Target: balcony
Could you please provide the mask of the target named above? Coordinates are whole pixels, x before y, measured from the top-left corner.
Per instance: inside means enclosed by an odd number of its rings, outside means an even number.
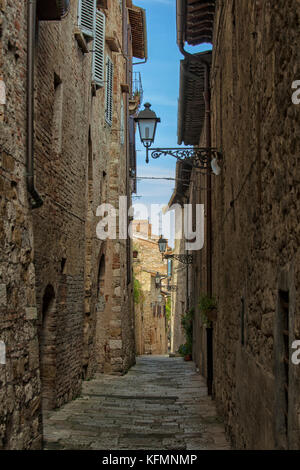
[[[141,73],[139,72],[132,72],[131,81],[131,94],[129,100],[129,105],[130,115],[135,114],[138,110],[142,102],[143,98],[143,89],[141,77]]]

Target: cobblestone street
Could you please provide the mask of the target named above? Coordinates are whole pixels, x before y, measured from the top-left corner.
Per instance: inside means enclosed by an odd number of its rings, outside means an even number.
[[[207,394],[205,380],[195,372],[195,365],[191,362],[185,362],[180,358],[171,358],[164,356],[142,356],[137,358],[137,364],[124,376],[97,375],[95,379],[83,383],[82,396],[44,417],[44,449],[75,449],[136,450],[140,449],[151,450],[184,450],[229,449],[229,445],[226,440],[223,425],[217,416],[214,404]]]

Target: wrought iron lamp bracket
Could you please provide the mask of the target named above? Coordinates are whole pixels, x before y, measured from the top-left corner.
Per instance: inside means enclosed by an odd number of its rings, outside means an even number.
[[[168,291],[172,292],[176,292],[178,290],[178,286],[174,285],[169,285],[167,288]]]
[[[146,146],[146,161],[149,162],[149,150],[152,158],[155,159],[159,158],[162,156],[171,156],[175,158],[180,161],[183,161],[192,167],[202,170],[207,170],[211,171],[211,167],[210,163],[214,158],[218,161],[222,159],[222,153],[220,149],[212,148],[202,148],[198,147],[190,148],[192,147],[184,148],[156,148],[150,149],[150,146]]]
[[[175,259],[181,263],[186,264],[192,264],[193,262],[193,255],[191,254],[172,254],[170,255],[164,255],[164,258],[167,259]]]

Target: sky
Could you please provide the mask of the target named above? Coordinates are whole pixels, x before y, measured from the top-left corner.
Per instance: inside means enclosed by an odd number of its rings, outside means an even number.
[[[146,64],[133,66],[133,70],[141,73],[144,94],[143,103],[150,102],[157,116],[161,118],[161,123],[158,123],[153,147],[177,147],[177,118],[178,106],[180,61],[183,57],[178,48],[176,41],[176,0],[136,0],[134,4],[146,9],[148,45],[148,60]],[[155,204],[167,205],[175,187],[175,181],[155,180],[137,180],[137,195],[133,199],[133,203],[146,205]],[[141,143],[137,131],[136,138],[137,160],[137,176],[156,177],[168,177],[175,178],[176,158],[169,156],[163,156],[155,160],[150,157],[149,165],[145,163],[146,150]],[[210,48],[207,44],[197,48],[185,48],[193,53]],[[135,211],[135,217],[141,219],[146,217],[138,207]]]

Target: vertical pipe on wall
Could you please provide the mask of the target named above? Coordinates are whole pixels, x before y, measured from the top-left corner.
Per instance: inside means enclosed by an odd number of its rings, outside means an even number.
[[[27,11],[28,18],[27,25],[28,29],[27,36],[28,43],[27,44],[27,141],[26,166],[27,172],[26,176],[27,184],[27,188],[33,200],[31,204],[31,208],[37,208],[42,206],[43,202],[34,185],[34,57],[35,43],[36,21],[36,0],[28,0]]]
[[[207,193],[206,202],[207,219],[206,228],[206,273],[207,295],[208,297],[212,297],[212,212],[211,189],[212,188],[211,173],[207,171],[206,180]],[[206,145],[207,148],[211,148],[211,125],[210,92],[210,73],[209,66],[205,63],[205,87],[204,91],[205,107],[205,123]],[[213,328],[211,327],[206,329],[207,335],[207,381],[208,395],[213,395],[212,385],[213,387]]]

